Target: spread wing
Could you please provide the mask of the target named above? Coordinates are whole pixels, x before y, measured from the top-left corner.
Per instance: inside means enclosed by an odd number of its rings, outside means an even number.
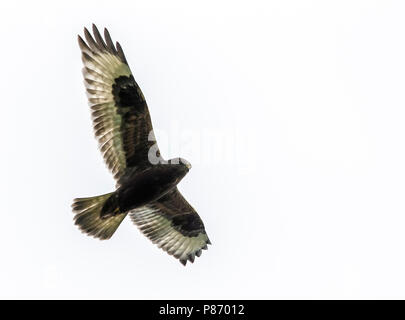
[[[104,29],[104,40],[93,23],[94,39],[85,27],[84,32],[86,43],[79,35],[78,39],[84,66],[83,70],[84,80],[91,109],[95,135],[107,166],[117,180],[124,174],[127,168],[137,166],[148,161],[148,153],[150,149],[156,159],[160,159],[160,153],[154,138],[152,125],[146,101],[130,70],[122,49],[118,42],[114,45],[107,29]]]
[[[169,254],[180,260],[182,264],[186,265],[187,260],[194,262],[195,256],[200,256],[203,249],[207,249],[207,244],[211,244],[204,228],[204,225],[198,214],[184,198],[176,187],[176,188],[158,200],[152,203],[131,211],[130,216],[133,221],[141,231],[145,235],[153,242]]]

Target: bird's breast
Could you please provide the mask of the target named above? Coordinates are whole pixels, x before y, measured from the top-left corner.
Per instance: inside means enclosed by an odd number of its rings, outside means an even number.
[[[156,200],[171,190],[177,184],[178,180],[171,172],[166,172],[163,170],[148,170],[147,172],[136,174],[117,190],[118,192],[118,198],[119,206],[121,211],[128,211],[147,204]]]

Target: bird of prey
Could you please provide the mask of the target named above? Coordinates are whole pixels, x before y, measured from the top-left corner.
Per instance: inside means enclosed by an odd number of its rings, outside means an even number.
[[[204,225],[198,214],[179,192],[177,185],[188,172],[191,167],[190,163],[180,157],[166,161],[161,156],[155,140],[150,116],[144,96],[134,78],[122,49],[119,43],[114,44],[107,29],[104,29],[104,39],[93,23],[93,37],[88,30],[84,28],[85,41],[79,34],[78,40],[82,55],[84,81],[90,106],[95,134],[100,150],[107,165],[116,180],[116,190],[110,193],[93,197],[73,199],[74,222],[84,233],[100,239],[109,239],[128,214],[140,231],[159,247],[179,260],[184,266],[188,261],[194,262],[195,256],[200,256],[202,251],[210,242],[205,230]]]

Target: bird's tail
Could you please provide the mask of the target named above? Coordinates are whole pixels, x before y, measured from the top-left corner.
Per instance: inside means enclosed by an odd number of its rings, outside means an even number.
[[[74,219],[75,223],[79,228],[83,232],[94,237],[104,240],[105,239],[109,239],[114,233],[127,214],[119,212],[119,208],[116,202],[116,194],[114,192],[98,196],[85,198],[77,198],[73,200],[72,208],[75,214]]]

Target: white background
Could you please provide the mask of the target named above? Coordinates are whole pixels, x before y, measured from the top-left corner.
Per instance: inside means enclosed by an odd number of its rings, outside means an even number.
[[[195,1],[96,1],[1,1],[0,8],[1,165],[0,170],[0,298],[171,298],[405,298],[405,3],[401,1]],[[181,156],[193,163],[193,168],[180,185],[181,191],[202,217],[213,245],[193,264],[185,266],[155,247],[127,218],[110,241],[99,241],[81,234],[73,224],[70,206],[72,198],[102,194],[113,190],[114,182],[104,164],[93,136],[81,73],[82,66],[76,36],[93,22],[101,28],[107,25],[113,38],[121,43],[133,72],[147,99],[160,148],[166,158]],[[208,133],[213,133],[209,145],[198,144]],[[210,148],[220,140],[219,152]]]

